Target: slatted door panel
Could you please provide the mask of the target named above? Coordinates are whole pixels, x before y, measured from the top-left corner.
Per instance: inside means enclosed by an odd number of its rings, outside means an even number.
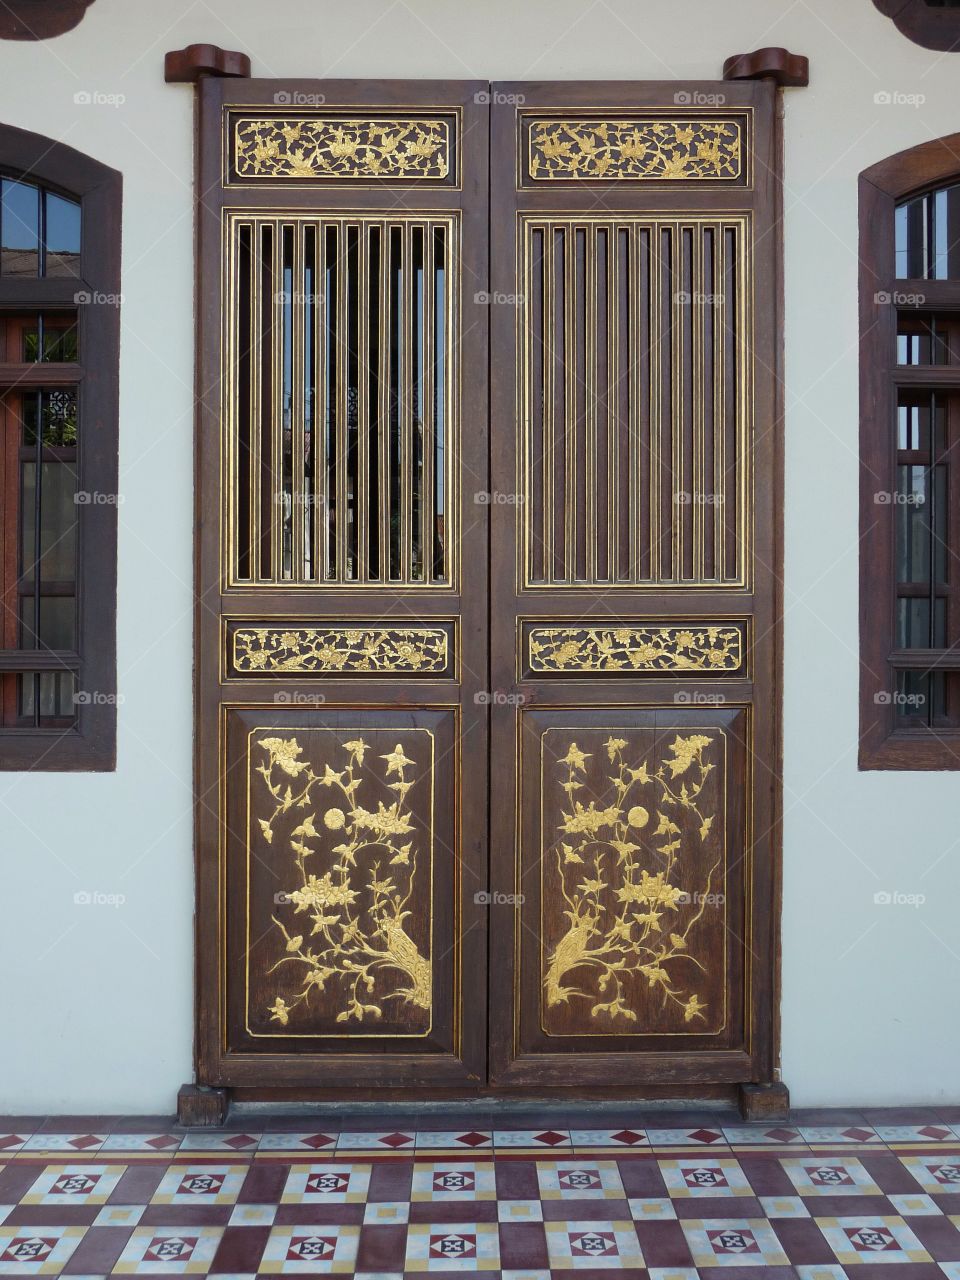
[[[502,1085],[650,1086],[773,1079],[775,965],[776,677],[777,315],[775,89],[766,84],[675,85],[608,84],[496,85],[492,115],[492,299],[491,317],[493,490],[507,498],[492,505],[492,686],[505,693],[491,706],[493,790],[514,800],[492,810],[492,980],[491,1078]]]
[[[487,736],[486,512],[472,503],[465,521],[463,494],[487,487],[486,333],[464,310],[486,273],[486,109],[472,84],[228,81],[207,79],[200,88],[200,388],[198,685],[198,1075],[205,1084],[322,1091],[479,1082],[485,1069],[485,930],[475,895],[486,883]]]

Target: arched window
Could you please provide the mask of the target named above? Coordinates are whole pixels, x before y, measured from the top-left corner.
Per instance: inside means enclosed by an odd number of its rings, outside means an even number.
[[[119,255],[121,180],[117,173],[65,146],[13,128],[0,128],[0,597],[0,766],[9,769],[110,769],[115,762],[115,622],[117,475],[117,396],[119,337]]]
[[[960,769],[960,134],[898,154],[862,173],[860,181],[861,343],[861,768]]]
[[[960,49],[960,0],[874,0],[875,7],[892,20],[902,35],[924,48],[942,51],[955,51]]]

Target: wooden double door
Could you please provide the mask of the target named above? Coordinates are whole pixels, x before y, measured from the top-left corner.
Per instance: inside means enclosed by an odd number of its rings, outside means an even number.
[[[768,84],[553,84],[207,81],[200,84],[197,776],[198,1080],[255,1096],[394,1090],[682,1090],[774,1079],[777,904],[778,223],[774,88]]]

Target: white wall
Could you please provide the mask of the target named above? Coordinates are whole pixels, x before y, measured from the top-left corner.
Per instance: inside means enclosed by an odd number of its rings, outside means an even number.
[[[121,170],[125,178],[119,595],[119,765],[115,775],[7,775],[0,777],[0,880],[5,912],[0,937],[0,1112],[169,1111],[178,1085],[191,1077],[192,1005],[191,731],[192,295],[191,90],[162,83],[163,52],[204,40],[250,52],[256,75],[484,78],[717,78],[727,54],[778,43],[812,57],[812,86],[786,95],[786,443],[785,910],[783,930],[783,1074],[798,1104],[928,1102],[955,1096],[960,1038],[960,943],[954,923],[959,882],[955,775],[857,773],[857,565],[856,174],[885,154],[960,129],[959,59],[913,47],[864,0],[602,0],[587,6],[580,0],[400,0],[396,3],[236,0],[215,6],[207,0],[97,0],[76,32],[42,45],[0,43],[0,120],[59,138]],[[875,906],[873,894],[883,889],[927,895],[923,907]],[[125,895],[121,907],[74,905],[82,890]],[[873,95],[883,90],[925,95],[922,105],[877,105]],[[74,105],[74,94],[124,95],[123,105]]]

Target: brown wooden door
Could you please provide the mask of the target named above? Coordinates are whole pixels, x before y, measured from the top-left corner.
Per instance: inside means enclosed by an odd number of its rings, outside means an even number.
[[[775,92],[771,85],[529,84],[206,81],[200,87],[198,786],[198,1077],[203,1083],[262,1089],[662,1087],[773,1079],[778,714],[776,705],[777,283]]]
[[[492,308],[492,489],[511,497],[492,504],[492,687],[514,693],[491,705],[492,789],[515,800],[492,808],[493,886],[500,896],[491,933],[491,1080],[500,1085],[629,1086],[772,1079],[778,725],[776,700],[777,290],[775,91],[771,84],[496,84],[492,94]]]
[[[485,1072],[485,916],[473,897],[486,886],[487,664],[487,510],[471,498],[487,485],[487,335],[468,302],[487,277],[487,112],[480,84],[207,81],[200,89],[200,529],[199,671],[198,675],[200,1079],[210,1084],[340,1087],[479,1084]]]

